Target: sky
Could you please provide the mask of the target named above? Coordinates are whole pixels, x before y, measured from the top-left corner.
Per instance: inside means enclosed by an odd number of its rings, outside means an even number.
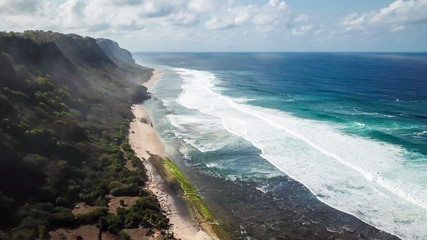
[[[0,31],[48,30],[66,33],[74,33],[86,36],[109,38],[118,42],[120,46],[134,52],[141,51],[168,52],[203,52],[218,51],[222,52],[251,51],[338,51],[355,52],[360,51],[427,52],[427,0],[252,0],[0,0]]]

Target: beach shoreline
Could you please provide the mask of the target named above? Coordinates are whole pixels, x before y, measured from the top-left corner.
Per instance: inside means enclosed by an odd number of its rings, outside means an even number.
[[[179,184],[173,178],[164,168],[161,164],[157,164],[152,160],[151,156],[158,156],[165,159],[167,158],[165,148],[154,128],[150,117],[143,107],[143,104],[134,104],[131,109],[135,117],[130,124],[129,137],[129,142],[136,154],[141,160],[145,166],[148,178],[147,187],[150,191],[154,193],[158,199],[162,209],[170,220],[171,230],[177,239],[203,240],[212,239],[218,239],[210,229],[206,229],[200,220],[196,218],[194,213],[190,209],[187,203],[184,199],[179,196]],[[150,79],[142,84],[149,91],[161,77],[161,72],[156,69]]]
[[[149,80],[141,84],[144,86],[148,89],[148,91],[153,88],[155,84],[161,77],[163,73],[159,70],[158,69],[154,69],[152,73],[152,75]]]

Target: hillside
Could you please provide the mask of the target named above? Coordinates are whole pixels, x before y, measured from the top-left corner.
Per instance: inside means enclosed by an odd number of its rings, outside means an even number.
[[[0,33],[0,231],[0,239],[49,239],[48,231],[63,227],[75,227],[86,224],[97,224],[101,231],[107,231],[118,235],[123,228],[135,228],[141,225],[147,228],[166,228],[168,220],[162,213],[154,196],[143,188],[145,184],[145,169],[134,154],[127,141],[128,126],[132,116],[129,107],[150,97],[145,88],[139,84],[151,77],[152,69],[137,66],[130,53],[111,40],[97,39],[70,34],[36,31],[27,31],[23,33]],[[108,213],[108,201],[113,196],[133,196],[139,198],[133,206],[119,208],[116,214]],[[94,210],[85,214],[75,215],[72,211],[79,201],[91,206]],[[125,168],[126,162],[132,162],[133,168]]]

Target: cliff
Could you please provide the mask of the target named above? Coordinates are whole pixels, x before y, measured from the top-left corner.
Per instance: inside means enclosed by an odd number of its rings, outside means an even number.
[[[165,228],[168,220],[162,213],[155,198],[144,189],[145,169],[138,162],[127,141],[128,126],[132,116],[130,109],[131,104],[143,101],[149,97],[145,87],[139,85],[151,76],[153,70],[136,65],[130,53],[111,40],[90,38],[76,35],[37,31],[27,31],[23,33],[0,33],[0,217],[0,239],[49,239],[48,231],[63,227],[76,227],[86,224],[97,224],[100,232],[107,231],[118,235],[122,229],[143,226],[150,228]],[[135,205],[124,207],[115,214],[109,213],[108,202],[114,196],[135,197]],[[79,215],[73,213],[74,206],[82,201],[95,210]],[[132,162],[133,168],[126,167],[126,162]]]
[[[145,79],[149,79],[151,75],[152,69],[146,68],[135,64],[135,61],[132,56],[130,52],[126,50],[119,47],[118,43],[108,39],[97,39],[96,41],[101,50],[108,55],[109,58],[116,64],[127,71],[127,78],[134,82],[138,82],[140,77]]]
[[[102,50],[105,53],[117,64],[120,65],[135,65],[135,61],[132,56],[130,52],[126,50],[119,47],[118,43],[108,39],[103,39],[101,38],[96,40],[96,41],[98,45]]]

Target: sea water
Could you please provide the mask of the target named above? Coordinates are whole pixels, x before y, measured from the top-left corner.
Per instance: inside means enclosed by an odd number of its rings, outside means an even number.
[[[176,145],[168,150],[170,154],[180,154],[192,166],[205,174],[230,181],[247,181],[255,184],[260,192],[271,192],[276,190],[267,180],[286,175],[306,186],[317,199],[338,210],[350,214],[371,225],[405,239],[427,239],[427,54],[377,53],[172,53],[146,53],[135,55],[140,64],[161,69],[162,77],[152,90],[153,99],[146,103],[164,142],[173,139]]]

